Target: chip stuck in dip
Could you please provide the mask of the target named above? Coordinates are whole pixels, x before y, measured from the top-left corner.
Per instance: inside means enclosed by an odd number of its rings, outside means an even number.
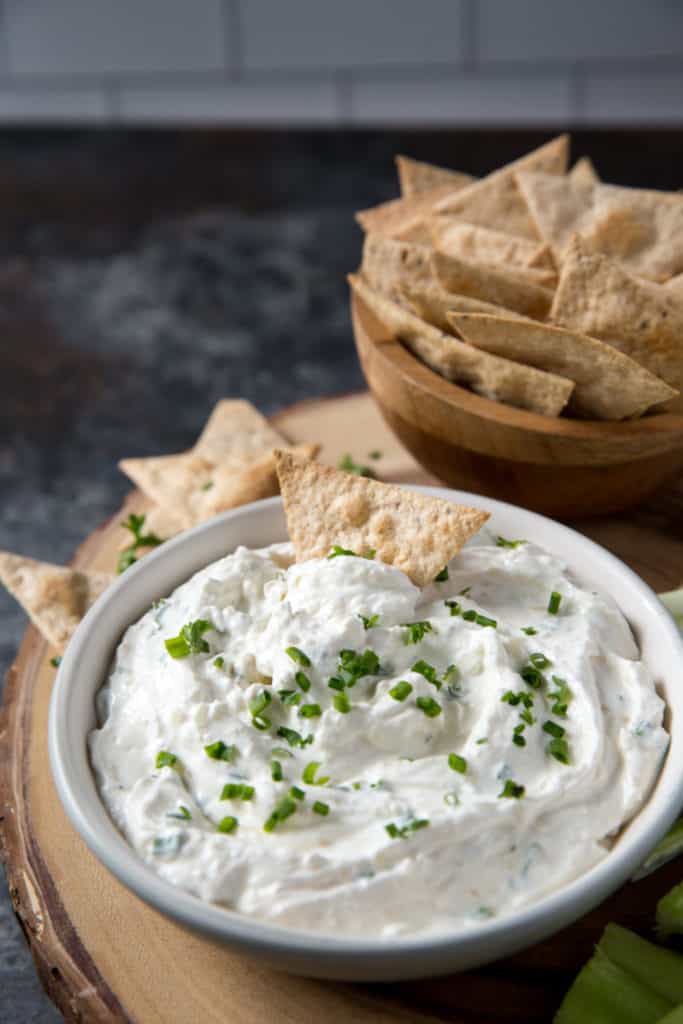
[[[663,707],[624,618],[611,601],[582,587],[561,560],[534,545],[533,538],[502,537],[482,526],[486,513],[335,471],[286,453],[276,455],[292,544],[237,550],[197,573],[125,631],[98,702],[99,726],[90,736],[91,758],[103,800],[117,825],[141,857],[166,880],[208,901],[287,927],[340,935],[393,936],[452,930],[513,912],[564,886],[607,856],[618,830],[640,810],[654,783],[669,740],[662,726]]]

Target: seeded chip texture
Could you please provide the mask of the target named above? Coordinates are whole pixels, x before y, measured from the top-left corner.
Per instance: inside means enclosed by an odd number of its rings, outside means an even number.
[[[374,289],[387,296],[395,296],[398,288],[404,282],[432,281],[431,255],[433,251],[431,247],[387,238],[373,234],[367,234],[364,241],[361,270],[364,277]]]
[[[97,572],[87,572],[43,562],[8,552],[0,552],[0,580],[24,609],[34,624],[49,643],[60,651],[64,650],[80,621],[94,602],[113,580],[113,575]]]
[[[436,277],[447,290],[463,294],[510,309],[535,319],[545,319],[552,305],[553,293],[550,289],[524,278],[516,269],[479,264],[454,256],[435,251],[432,258],[432,265]]]
[[[552,272],[551,276],[555,276],[555,270],[549,246],[544,242],[532,241],[528,239],[491,229],[465,223],[458,218],[443,214],[430,217],[429,225],[433,246],[446,254],[458,256],[478,263],[507,264],[513,268],[545,268]]]
[[[350,274],[349,282],[354,292],[387,329],[390,337],[398,339],[432,369],[448,380],[469,386],[476,394],[520,408],[550,416],[558,416],[567,403],[574,386],[571,380],[480,351],[424,322],[408,310],[374,291],[362,278]]]
[[[398,154],[395,158],[399,180],[401,193],[404,198],[427,192],[439,187],[446,186],[456,190],[472,183],[477,179],[465,173],[419,161]]]
[[[283,451],[278,451],[275,456],[289,534],[295,550],[297,562],[326,557],[336,544],[362,555],[374,551],[377,559],[401,569],[420,587],[426,586],[490,517],[486,512],[333,469]]]
[[[578,416],[606,420],[619,420],[639,416],[652,406],[675,397],[676,392],[653,374],[613,347],[580,333],[548,325],[477,314],[454,314],[454,325],[465,340],[484,350],[562,375],[574,381],[575,385],[568,408]]]
[[[447,213],[457,216],[463,221],[535,240],[540,237],[526,204],[517,187],[515,176],[518,171],[543,171],[551,175],[564,175],[567,167],[569,144],[568,136],[562,135],[536,150],[496,171],[452,196],[447,196],[434,205],[434,212]]]
[[[552,322],[597,338],[617,348],[679,391],[683,388],[683,300],[670,287],[636,278],[617,263],[602,254],[588,252],[582,240],[576,236],[568,249],[550,316]],[[676,399],[676,407],[680,408],[681,399]]]

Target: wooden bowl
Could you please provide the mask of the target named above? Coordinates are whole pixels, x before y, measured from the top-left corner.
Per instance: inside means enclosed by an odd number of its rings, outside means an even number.
[[[351,309],[356,346],[365,378],[386,422],[413,456],[428,471],[452,487],[492,496],[554,517],[581,518],[618,512],[645,499],[661,484],[676,475],[683,466],[683,415],[657,414],[637,420],[613,423],[548,417],[518,409],[483,398],[442,378],[421,362],[390,333],[357,296],[352,296]]]

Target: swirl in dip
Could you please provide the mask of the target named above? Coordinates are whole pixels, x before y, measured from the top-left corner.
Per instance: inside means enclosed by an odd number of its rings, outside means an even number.
[[[450,930],[524,907],[557,890],[606,857],[619,830],[643,805],[656,779],[669,739],[662,726],[664,707],[622,614],[611,600],[582,588],[561,561],[530,543],[497,539],[484,531],[422,592],[397,568],[349,553],[294,565],[289,544],[254,551],[243,548],[199,572],[125,631],[108,680],[98,697],[101,725],[90,737],[91,755],[102,797],[114,820],[141,857],[166,880],[201,898],[276,924],[339,935],[390,936]]]

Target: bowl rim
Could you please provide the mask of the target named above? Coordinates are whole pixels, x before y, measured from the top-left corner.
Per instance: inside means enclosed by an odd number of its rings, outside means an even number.
[[[409,376],[412,384],[450,407],[459,409],[487,421],[540,434],[562,435],[567,438],[601,441],[621,441],[625,444],[647,436],[662,434],[673,436],[680,435],[680,444],[671,447],[683,447],[683,414],[664,412],[629,420],[615,421],[576,419],[550,416],[522,409],[478,395],[438,374],[422,361],[384,327],[384,335],[374,331],[368,323],[368,318],[381,327],[381,322],[356,293],[351,292],[351,316],[355,337],[361,331],[364,339],[398,372]]]
[[[215,532],[218,539],[222,525],[257,513],[267,515],[283,508],[280,497],[259,501],[228,511],[166,542],[126,571],[100,596],[79,625],[59,666],[50,701],[48,731],[49,760],[58,795],[72,825],[104,866],[133,893],[165,915],[224,944],[232,944],[256,955],[293,958],[300,963],[321,963],[335,957],[335,972],[320,976],[355,977],[356,966],[366,980],[374,975],[368,964],[374,960],[404,966],[414,957],[432,956],[436,968],[390,975],[396,977],[421,977],[444,972],[444,963],[474,944],[481,949],[500,947],[500,951],[476,957],[479,964],[504,956],[552,934],[580,917],[625,883],[681,812],[683,801],[683,773],[672,779],[671,747],[678,734],[670,725],[670,745],[651,793],[608,856],[564,887],[527,907],[490,920],[455,930],[424,935],[385,938],[341,937],[275,925],[205,901],[167,882],[142,860],[114,825],[98,792],[88,755],[85,735],[80,758],[69,749],[67,727],[71,696],[83,653],[111,609],[124,600],[128,588],[142,578],[153,579],[157,565]],[[520,515],[530,526],[541,521],[562,537],[585,546],[592,559],[610,566],[635,591],[649,618],[654,617],[683,661],[683,640],[674,621],[649,586],[616,556],[570,527],[510,503],[447,488],[401,484],[408,489],[499,512]],[[108,819],[106,834],[82,795],[89,782],[95,788],[96,800]],[[198,565],[180,578],[174,587],[202,567]],[[101,678],[92,692],[92,698],[103,683]],[[118,631],[112,642],[117,645],[121,635]],[[683,717],[679,737],[683,744]],[[86,781],[81,778],[85,760]],[[457,964],[445,970],[461,970]]]

